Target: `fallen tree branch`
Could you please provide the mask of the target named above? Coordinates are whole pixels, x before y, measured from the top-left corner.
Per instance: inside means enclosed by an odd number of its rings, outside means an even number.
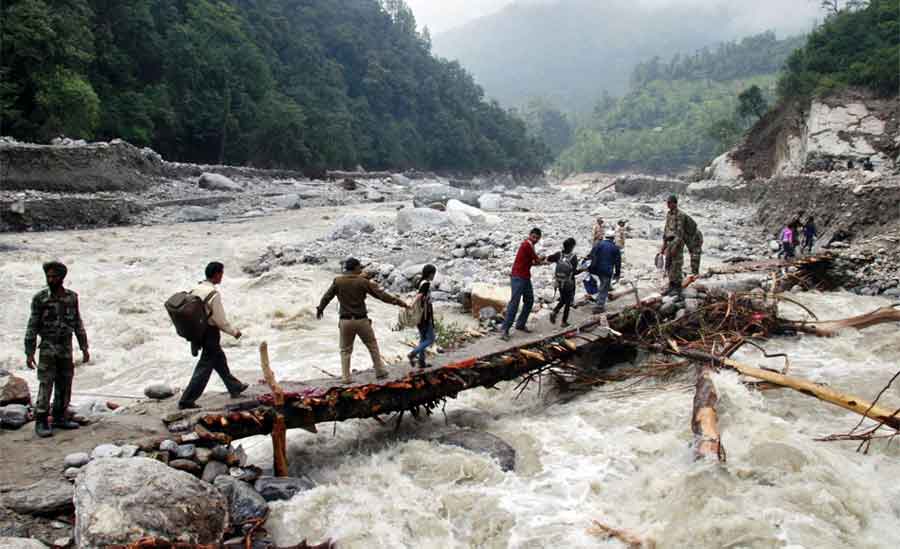
[[[634,533],[627,530],[614,528],[603,524],[596,520],[592,520],[593,526],[586,531],[593,535],[611,537],[617,539],[627,545],[631,549],[654,549],[656,546],[655,541],[651,539],[644,539]]]
[[[883,307],[869,313],[841,320],[810,322],[805,321],[799,322],[785,322],[785,326],[802,332],[822,337],[834,337],[841,329],[852,328],[859,330],[880,324],[892,322],[900,322],[900,308],[896,305],[889,307]]]
[[[711,378],[714,369],[709,362],[698,367],[695,397],[693,402],[692,429],[695,436],[695,459],[713,459],[724,462],[726,458],[724,449],[721,444],[721,437],[718,426],[718,419],[716,407],[718,402],[718,395]]]

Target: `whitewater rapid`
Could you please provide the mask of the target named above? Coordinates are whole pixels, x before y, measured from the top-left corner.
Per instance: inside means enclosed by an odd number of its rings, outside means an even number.
[[[565,402],[533,385],[516,400],[512,382],[497,390],[475,389],[447,402],[446,411],[420,421],[406,420],[398,432],[369,420],[320,425],[319,434],[289,433],[291,466],[315,479],[317,487],[273,506],[267,526],[281,546],[333,538],[344,548],[401,547],[621,547],[587,532],[593,519],[655,539],[659,547],[858,547],[900,547],[900,449],[879,441],[868,455],[855,453],[856,444],[815,442],[814,438],[850,430],[858,416],[789,390],[751,392],[731,373],[714,377],[721,396],[720,423],[728,460],[723,466],[693,461],[690,426],[693,391],[684,383],[650,383],[639,393],[623,395],[617,383]],[[67,286],[79,293],[93,361],[76,369],[75,404],[101,397],[125,404],[151,383],[162,382],[184,387],[195,364],[186,344],[176,336],[161,305],[171,293],[194,285],[208,260],[225,262],[224,303],[233,323],[246,334],[239,342],[223,337],[232,371],[247,382],[259,379],[257,345],[268,340],[273,368],[280,379],[316,378],[339,371],[334,308],[321,323],[314,319],[315,305],[334,274],[325,266],[278,268],[258,279],[240,270],[270,246],[321,237],[341,212],[323,207],[220,223],[0,235],[0,301],[6,308],[0,322],[0,366],[26,378],[36,388],[35,375],[24,368],[23,339],[31,296],[43,286],[42,261],[59,258],[70,266]],[[826,340],[804,337],[774,339],[765,344],[767,351],[789,353],[790,372],[870,399],[900,367],[900,341],[896,325],[884,325]],[[504,472],[488,457],[430,442],[428,437],[463,427],[484,430],[503,438],[517,450],[516,471]],[[864,313],[889,301],[840,293],[795,295],[825,319]],[[384,355],[400,356],[414,335],[387,329],[397,314],[393,307],[373,302],[372,313]],[[267,467],[272,459],[266,438],[242,441],[254,462]],[[749,350],[737,359],[781,369],[784,360],[765,360]],[[392,219],[392,205],[359,207],[369,216]],[[885,404],[900,406],[900,386],[885,392]],[[368,368],[365,349],[358,345],[354,362]],[[208,391],[225,390],[215,375]]]

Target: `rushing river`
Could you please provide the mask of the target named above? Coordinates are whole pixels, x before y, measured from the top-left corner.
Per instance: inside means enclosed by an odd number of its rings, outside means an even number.
[[[630,393],[612,385],[563,402],[533,386],[517,399],[510,383],[495,391],[473,389],[446,403],[446,418],[439,413],[420,422],[408,420],[397,433],[370,420],[320,426],[320,434],[290,433],[291,464],[304,470],[319,486],[273,507],[268,527],[282,545],[333,538],[343,547],[620,547],[586,532],[593,519],[655,539],[658,547],[900,547],[900,452],[896,444],[876,443],[868,456],[855,452],[855,443],[815,442],[814,438],[850,430],[858,416],[792,391],[751,392],[730,373],[715,376],[721,397],[720,424],[728,459],[724,466],[693,462],[690,425],[693,391],[684,384],[650,384]],[[243,274],[239,267],[257,257],[267,245],[318,237],[326,231],[336,212],[323,209],[298,211],[229,223],[144,227],[0,236],[0,263],[0,301],[6,309],[0,321],[0,366],[23,376],[36,389],[35,375],[24,369],[23,338],[31,296],[44,285],[40,262],[56,257],[69,264],[68,286],[79,293],[94,360],[76,370],[75,404],[98,398],[125,403],[153,381],[184,387],[195,361],[168,321],[161,303],[173,292],[194,285],[208,260],[221,260],[227,265],[221,289],[230,318],[246,335],[239,341],[224,337],[230,364],[236,376],[252,382],[259,378],[257,345],[268,340],[275,374],[282,379],[314,378],[339,371],[334,311],[320,323],[314,319],[315,304],[333,276],[324,269],[304,266],[277,269],[257,280]],[[869,399],[900,369],[900,340],[896,325],[884,325],[826,340],[804,337],[769,341],[766,350],[790,354],[790,372]],[[518,453],[516,471],[505,473],[489,458],[429,442],[426,438],[462,426],[493,432],[514,446]],[[868,311],[888,301],[841,294],[808,294],[797,296],[823,318],[840,318]],[[412,335],[387,330],[397,310],[379,303],[371,305],[384,355],[399,356]],[[266,439],[244,441],[252,458],[263,467],[272,461]],[[748,351],[740,360],[782,368],[782,360],[767,361]],[[884,395],[887,406],[900,406],[900,385]],[[358,344],[354,361],[368,368],[366,350]],[[392,208],[384,207],[368,213],[390,217]],[[215,375],[208,390],[225,390]]]

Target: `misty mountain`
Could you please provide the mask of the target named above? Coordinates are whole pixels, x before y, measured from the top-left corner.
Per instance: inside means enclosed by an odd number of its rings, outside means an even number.
[[[433,37],[433,48],[436,54],[451,59],[458,59],[485,89],[487,95],[509,106],[520,106],[532,97],[545,97],[568,110],[588,111],[604,89],[617,96],[627,91],[631,72],[638,63],[656,56],[667,58],[678,52],[689,52],[772,28],[782,34],[808,31],[817,12],[815,3],[798,0],[793,3],[764,0],[751,4],[718,1],[620,0],[551,0],[540,2],[520,0],[495,14],[475,20],[461,27]]]

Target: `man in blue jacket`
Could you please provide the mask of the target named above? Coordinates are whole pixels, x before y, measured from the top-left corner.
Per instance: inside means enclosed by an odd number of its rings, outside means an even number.
[[[614,242],[615,232],[612,228],[606,231],[604,239],[596,244],[591,253],[591,265],[588,272],[598,278],[598,290],[595,307],[593,313],[605,313],[608,294],[613,280],[619,280],[621,273],[621,252]]]

